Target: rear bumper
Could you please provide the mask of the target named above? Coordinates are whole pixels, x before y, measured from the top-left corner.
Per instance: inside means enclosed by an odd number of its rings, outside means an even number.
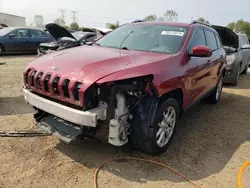
[[[106,119],[106,115],[107,107],[105,104],[101,104],[96,108],[92,109],[88,111],[83,111],[74,109],[46,99],[34,94],[28,90],[27,89],[23,89],[23,94],[26,102],[27,102],[31,105],[48,113],[65,120],[82,126],[95,127],[96,127],[98,119],[99,120],[104,120]]]

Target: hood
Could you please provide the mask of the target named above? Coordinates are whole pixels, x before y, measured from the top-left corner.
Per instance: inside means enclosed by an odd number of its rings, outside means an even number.
[[[232,47],[237,49],[239,48],[238,39],[238,35],[232,30],[228,28],[222,26],[218,26],[214,25],[212,27],[217,31],[222,41],[223,46]]]
[[[65,37],[67,37],[75,39],[75,37],[65,28],[58,25],[54,23],[50,23],[46,25],[45,26],[46,30],[57,40],[60,38]]]
[[[52,72],[61,76],[70,78],[73,80],[81,80],[85,83],[91,84],[104,77],[114,73],[120,71],[134,67],[138,67],[170,57],[170,55],[164,54],[153,53],[138,51],[129,51],[110,48],[106,48],[97,46],[82,46],[52,53],[41,57],[31,62],[27,68],[34,68],[39,71],[43,70],[45,72]],[[139,67],[137,72],[141,71]],[[53,66],[54,72],[52,69]]]

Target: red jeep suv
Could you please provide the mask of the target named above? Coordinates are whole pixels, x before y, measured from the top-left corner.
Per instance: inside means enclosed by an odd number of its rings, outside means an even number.
[[[24,85],[23,93],[26,101],[38,111],[34,116],[38,126],[57,136],[65,142],[70,142],[82,134],[88,135],[107,140],[111,145],[121,146],[130,141],[134,147],[150,154],[157,155],[166,151],[173,134],[178,119],[182,113],[192,105],[206,98],[215,105],[220,99],[222,88],[222,79],[225,73],[226,55],[217,32],[210,26],[200,22],[193,22],[189,24],[179,23],[153,22],[143,22],[127,24],[120,27],[92,44],[60,51],[39,58],[29,63],[24,73]]]

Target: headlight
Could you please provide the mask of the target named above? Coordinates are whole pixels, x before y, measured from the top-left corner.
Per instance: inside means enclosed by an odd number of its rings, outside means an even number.
[[[229,65],[233,64],[233,63],[235,60],[235,55],[228,55],[227,58],[227,64]]]

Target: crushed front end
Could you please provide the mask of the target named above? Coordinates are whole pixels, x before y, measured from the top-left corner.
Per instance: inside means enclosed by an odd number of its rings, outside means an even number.
[[[37,112],[34,116],[38,126],[58,137],[62,140],[68,143],[77,139],[79,135],[85,133],[93,135],[97,135],[103,139],[116,146],[121,146],[128,142],[128,136],[130,132],[130,127],[132,123],[135,109],[144,97],[150,95],[156,95],[155,89],[152,83],[153,76],[146,76],[99,84],[95,83],[86,88],[83,82],[58,75],[29,68],[24,73],[24,81],[25,85],[23,91],[25,100],[35,108]]]

